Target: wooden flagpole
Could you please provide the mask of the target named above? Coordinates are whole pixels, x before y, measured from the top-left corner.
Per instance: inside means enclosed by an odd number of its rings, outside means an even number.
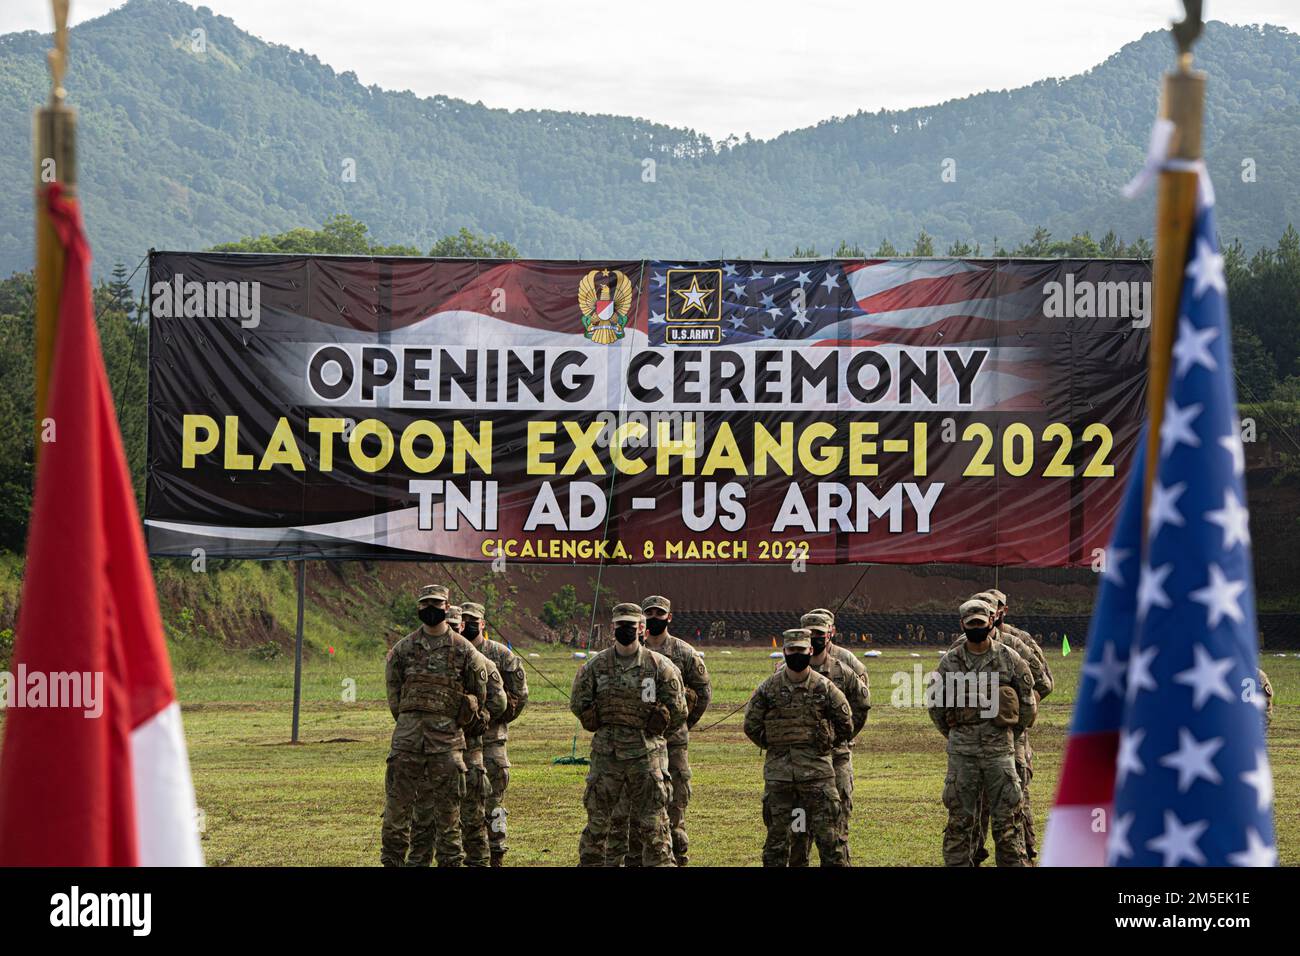
[[[1147,399],[1149,430],[1147,438],[1143,522],[1159,460],[1159,436],[1170,375],[1170,365],[1188,248],[1196,220],[1199,173],[1192,169],[1161,169],[1157,189],[1152,322],[1149,346],[1149,370]],[[1177,69],[1165,74],[1159,115],[1175,125],[1168,158],[1181,164],[1201,159],[1203,110],[1206,75],[1192,69],[1191,47],[1202,31],[1200,0],[1184,0],[1187,18],[1173,25],[1171,31],[1178,49]]]
[[[69,195],[76,195],[76,114],[67,104],[63,80],[67,66],[69,0],[53,0],[55,46],[47,54],[51,78],[51,92],[48,104],[36,110],[34,117],[34,164],[36,256],[35,373],[35,453],[39,455],[55,344],[65,264],[63,250],[45,209],[44,194],[50,183],[58,181]]]

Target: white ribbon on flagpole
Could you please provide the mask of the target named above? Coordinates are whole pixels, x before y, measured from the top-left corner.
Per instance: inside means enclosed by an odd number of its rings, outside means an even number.
[[[1206,165],[1203,159],[1194,160],[1170,159],[1168,154],[1175,130],[1175,124],[1167,118],[1157,117],[1151,131],[1146,158],[1143,166],[1131,181],[1123,187],[1122,193],[1126,199],[1133,199],[1145,192],[1158,172],[1164,170],[1197,172],[1200,206],[1214,205],[1215,196]]]

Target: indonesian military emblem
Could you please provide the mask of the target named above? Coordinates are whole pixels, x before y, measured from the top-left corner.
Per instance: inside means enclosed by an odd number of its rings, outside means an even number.
[[[608,280],[612,272],[608,269],[591,271],[580,281],[578,289],[578,304],[581,311],[585,337],[597,344],[610,344],[624,337],[624,330],[629,320],[633,291],[632,283],[621,271],[612,271],[614,282],[612,292]],[[601,281],[597,283],[598,274]]]

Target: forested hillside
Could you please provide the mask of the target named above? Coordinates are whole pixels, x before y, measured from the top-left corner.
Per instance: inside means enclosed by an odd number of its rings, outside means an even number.
[[[123,8],[74,28],[68,89],[81,114],[80,169],[88,220],[100,276],[118,259],[133,264],[149,248],[205,248],[233,237],[285,231],[346,211],[385,237],[423,249],[462,226],[511,240],[523,255],[539,257],[713,257],[794,248],[830,253],[843,241],[871,251],[887,239],[901,247],[924,228],[940,254],[954,242],[985,250],[1023,243],[1040,224],[1059,237],[1111,229],[1132,239],[1150,232],[1151,201],[1120,200],[1117,188],[1141,166],[1161,73],[1173,60],[1168,37],[1151,32],[1085,74],[904,111],[855,114],[760,142],[734,138],[720,144],[693,132],[628,117],[504,109],[365,86],[303,51],[267,44],[207,10],[171,0],[131,0]],[[1220,196],[1219,217],[1225,240],[1241,238],[1248,253],[1275,242],[1289,222],[1300,222],[1300,37],[1279,28],[1249,28],[1210,23],[1196,62],[1211,75],[1205,121],[1207,153]],[[0,139],[0,276],[31,266],[30,141],[21,135]],[[31,32],[0,37],[0,129],[23,131],[49,87],[43,57],[50,38]],[[198,51],[192,30],[206,31]],[[1242,180],[1246,160],[1255,181]]]

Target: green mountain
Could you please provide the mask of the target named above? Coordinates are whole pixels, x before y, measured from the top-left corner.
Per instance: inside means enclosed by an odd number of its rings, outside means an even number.
[[[941,250],[955,241],[1016,244],[1042,224],[1058,236],[1113,229],[1127,239],[1151,233],[1152,197],[1128,204],[1117,190],[1141,166],[1162,72],[1174,59],[1167,35],[1151,32],[1084,74],[908,110],[859,113],[762,141],[716,143],[698,133],[628,117],[543,111],[506,111],[439,96],[428,98],[362,85],[352,72],[338,73],[308,53],[262,42],[213,12],[171,0],[131,0],[124,7],[74,28],[68,90],[80,113],[80,182],[100,275],[118,259],[133,265],[148,248],[200,248],[246,236],[317,224],[342,211],[368,224],[377,239],[426,247],[461,226],[510,239],[524,255],[546,257],[706,257],[787,252],[797,245],[829,254],[843,239],[873,250],[885,237],[904,247],[924,227]],[[1234,27],[1212,22],[1197,49],[1197,64],[1210,74],[1205,147],[1219,196],[1219,219],[1225,240],[1240,238],[1248,250],[1275,242],[1289,222],[1300,222],[1300,36],[1277,27]],[[49,90],[44,58],[50,39],[31,31],[0,37],[0,127],[12,133],[0,141],[0,275],[31,266],[30,112]],[[195,53],[190,31],[206,30],[206,47]],[[947,159],[956,160],[955,182],[940,177]],[[655,160],[654,182],[643,181],[646,159]],[[1245,160],[1253,161],[1255,182],[1242,181]],[[355,182],[343,178],[347,160],[355,161]]]

